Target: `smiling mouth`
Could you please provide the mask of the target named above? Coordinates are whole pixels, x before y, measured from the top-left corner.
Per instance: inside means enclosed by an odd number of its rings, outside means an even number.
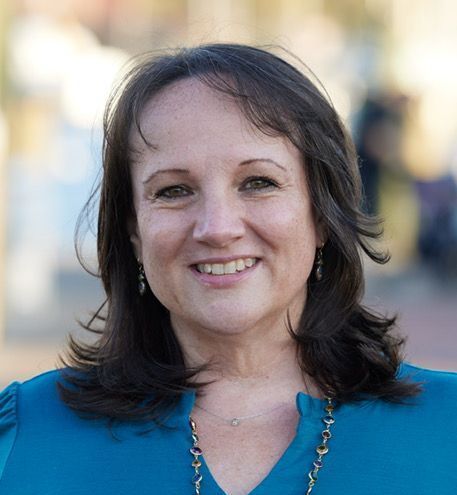
[[[208,263],[193,265],[199,273],[219,276],[222,275],[233,274],[241,272],[254,266],[258,261],[256,258],[242,258],[225,263]]]

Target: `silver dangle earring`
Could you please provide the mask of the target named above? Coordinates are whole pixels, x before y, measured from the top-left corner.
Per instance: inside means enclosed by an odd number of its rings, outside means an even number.
[[[140,296],[144,295],[146,291],[146,279],[143,265],[138,259],[138,271],[139,269],[138,278],[138,289]]]
[[[315,271],[315,277],[317,281],[321,281],[323,276],[323,267],[324,263],[323,258],[323,254],[322,247],[319,247],[317,251],[315,265],[316,266]]]

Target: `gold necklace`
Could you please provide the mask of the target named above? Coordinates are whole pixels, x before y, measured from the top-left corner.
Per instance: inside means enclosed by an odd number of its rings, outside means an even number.
[[[305,495],[310,495],[318,479],[318,472],[323,466],[323,457],[329,452],[328,441],[332,437],[331,428],[335,421],[333,414],[334,406],[331,397],[326,397],[327,404],[324,408],[325,414],[322,418],[322,422],[326,425],[321,433],[322,439],[321,443],[315,449],[318,455],[313,462],[311,470],[308,473],[308,480],[307,490]],[[195,495],[201,495],[201,484],[204,476],[200,473],[200,468],[202,464],[200,458],[203,452],[199,445],[199,440],[196,422],[189,416],[189,423],[191,431],[193,445],[190,449],[190,453],[193,455],[192,466],[194,470],[194,474],[192,478],[192,482],[195,488]]]

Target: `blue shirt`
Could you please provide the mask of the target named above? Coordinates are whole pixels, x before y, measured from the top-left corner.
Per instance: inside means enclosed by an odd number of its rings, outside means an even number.
[[[185,395],[167,423],[172,429],[156,428],[145,434],[144,425],[124,424],[110,431],[105,421],[82,419],[59,399],[55,386],[60,374],[53,370],[21,384],[13,383],[0,396],[0,495],[127,495],[148,494],[189,495],[195,492],[191,480],[194,472],[191,464],[193,457],[188,450],[192,445],[188,418],[196,396],[191,391]],[[457,495],[457,430],[455,414],[457,403],[457,373],[427,370],[404,364],[399,373],[423,384],[424,392],[410,405],[390,404],[380,400],[368,400],[361,403],[340,405],[334,412],[333,436],[329,442],[330,450],[325,459],[312,495],[410,495]],[[265,479],[252,491],[250,495],[305,495],[308,481],[307,474],[316,456],[315,448],[320,443],[324,402],[301,393],[297,394],[297,407],[300,414],[296,437]],[[201,495],[224,495],[203,461]]]

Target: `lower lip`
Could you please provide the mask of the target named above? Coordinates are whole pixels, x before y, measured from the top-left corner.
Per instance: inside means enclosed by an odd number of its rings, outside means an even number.
[[[191,271],[200,282],[208,286],[215,288],[224,288],[232,286],[252,275],[260,263],[260,260],[256,260],[258,261],[251,267],[247,268],[242,271],[231,274],[217,275],[213,275],[199,272],[195,267],[191,267]]]

